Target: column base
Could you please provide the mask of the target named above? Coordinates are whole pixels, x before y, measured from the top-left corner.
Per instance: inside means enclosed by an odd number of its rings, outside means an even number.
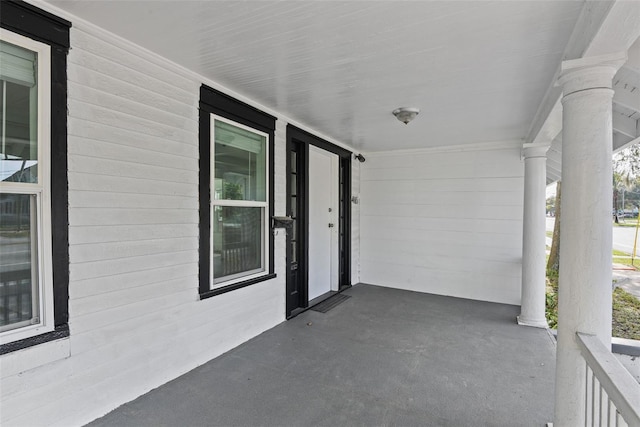
[[[547,319],[541,320],[534,320],[524,319],[520,317],[522,316],[517,316],[517,323],[522,326],[525,326],[541,328],[547,329],[548,328],[548,324],[546,320]]]

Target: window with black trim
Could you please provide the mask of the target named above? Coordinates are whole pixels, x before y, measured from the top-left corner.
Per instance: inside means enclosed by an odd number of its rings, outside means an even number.
[[[271,225],[273,213],[273,142],[276,118],[206,86],[202,86],[200,105],[200,293],[204,298],[233,290],[275,277],[273,263],[273,235]]]
[[[66,57],[68,52],[70,23],[24,2],[4,1],[0,18],[0,304],[0,355],[68,335],[68,244],[66,106]]]

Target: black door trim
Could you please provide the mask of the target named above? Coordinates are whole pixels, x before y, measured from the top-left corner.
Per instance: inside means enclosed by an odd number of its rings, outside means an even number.
[[[287,238],[286,284],[287,290],[286,317],[291,318],[308,308],[307,292],[308,286],[308,238],[307,215],[309,204],[307,196],[309,190],[308,169],[308,160],[309,144],[318,147],[339,156],[339,166],[340,175],[339,180],[341,188],[339,233],[342,237],[339,243],[339,290],[341,291],[351,286],[351,168],[352,152],[329,142],[310,133],[289,124],[287,128],[287,159],[286,163],[287,179],[287,215],[291,215],[291,152],[296,148],[298,161],[297,170],[299,207],[298,212],[298,243],[302,246],[299,251],[298,272],[298,286],[305,291],[297,293],[297,299],[290,297],[292,284],[291,271],[291,238]]]
[[[313,145],[338,155],[341,159],[346,158],[350,160],[352,152],[342,147],[338,146],[312,134],[297,127],[289,124],[287,126],[287,141],[292,140],[296,140],[302,143]]]

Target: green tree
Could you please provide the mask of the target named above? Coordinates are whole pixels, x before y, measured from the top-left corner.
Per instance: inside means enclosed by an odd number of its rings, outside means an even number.
[[[556,198],[555,196],[551,196],[546,199],[546,211],[548,214],[551,213],[553,214],[555,211],[555,206]]]
[[[627,203],[627,199],[625,199],[626,192],[633,193],[634,187],[637,187],[640,176],[640,144],[636,144],[622,150],[614,155],[612,164],[613,168],[613,175],[612,179],[613,191],[613,209],[616,213],[620,209],[625,210]],[[617,214],[614,221],[618,222]],[[632,197],[629,201],[634,200]]]
[[[559,269],[559,260],[560,238],[560,229],[561,225],[560,221],[561,215],[561,181],[557,182],[555,203],[555,218],[551,249],[547,265],[548,272],[551,272],[557,276]]]
[[[635,144],[624,149],[617,153],[613,157],[613,171],[619,173],[624,180],[634,180],[640,176],[640,144]]]

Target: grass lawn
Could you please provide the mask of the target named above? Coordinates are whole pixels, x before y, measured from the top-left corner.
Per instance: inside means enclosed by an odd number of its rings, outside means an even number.
[[[631,294],[620,288],[616,288],[613,293],[612,333],[614,337],[624,338],[629,339],[640,340],[640,300]],[[551,272],[547,272],[546,312],[547,320],[550,328],[557,329],[557,302],[558,278],[557,273]]]
[[[637,227],[637,221],[639,221],[635,218],[628,218],[626,219],[620,219],[618,224],[617,225],[614,221],[612,226],[617,227],[633,227],[633,228]]]
[[[640,260],[636,258],[632,261],[630,254],[617,250],[613,250],[613,264],[620,264],[630,266],[635,268],[640,265]]]
[[[640,299],[620,288],[616,288],[613,292],[612,333],[614,337],[624,338],[629,339],[640,340]],[[557,307],[558,277],[557,272],[547,271],[546,304],[546,316],[550,328],[557,329]],[[620,264],[632,267],[636,270],[640,265],[640,259],[634,259],[633,264],[630,254],[621,251],[613,250],[613,263]],[[627,222],[622,222],[613,226],[626,227],[636,227],[636,219],[628,219]],[[552,237],[552,232],[547,231],[547,236]]]
[[[623,338],[640,340],[640,299],[639,299],[620,288],[616,288],[613,293],[613,317],[612,328],[613,336]]]

